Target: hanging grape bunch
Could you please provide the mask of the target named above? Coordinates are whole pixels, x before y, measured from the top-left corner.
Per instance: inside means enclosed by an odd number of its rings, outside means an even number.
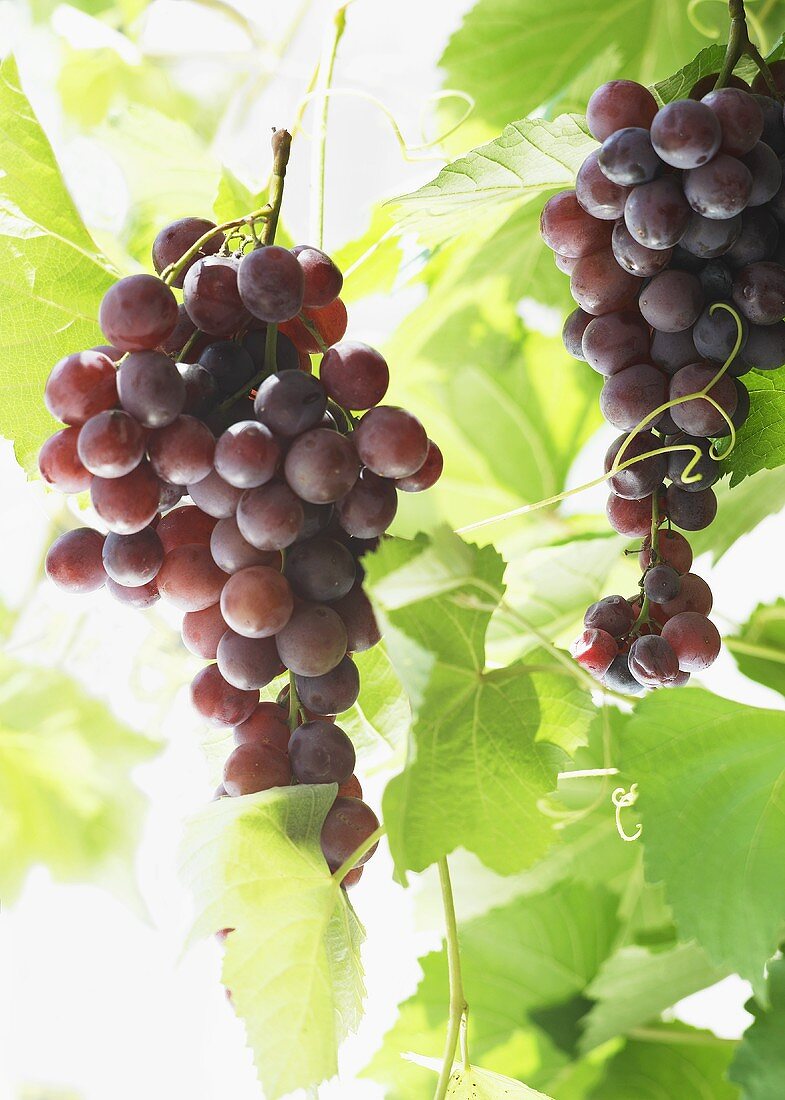
[[[337,783],[338,795],[324,822],[321,847],[334,872],[377,830],[378,820],[362,797],[351,739],[333,720],[358,699],[359,674],[351,655],[376,645],[380,635],[362,583],[361,555],[376,546],[396,515],[398,493],[429,489],[441,475],[441,454],[412,413],[382,404],[390,377],[385,359],[370,346],[344,338],[347,318],[340,296],[344,277],[322,250],[302,245],[289,250],[273,244],[290,144],[289,134],[277,131],[270,204],[257,214],[222,227],[192,216],[163,228],[152,247],[157,276],[140,274],[121,279],[104,296],[99,318],[108,345],[68,356],[55,366],[45,388],[48,411],[66,425],[43,445],[38,465],[47,483],[68,494],[89,491],[94,511],[107,534],[85,527],[61,535],[47,553],[47,574],[61,589],[82,594],[105,586],[116,599],[143,610],[161,598],[183,612],[182,639],[188,650],[210,663],[195,676],[191,689],[194,707],[209,723],[233,729],[235,747],[226,761],[219,797],[239,796],[296,783]],[[231,252],[223,231],[262,224],[262,241]],[[276,702],[260,701],[260,691],[288,669],[289,681]],[[311,373],[311,353],[322,352],[318,377]],[[358,865],[342,881],[349,886],[363,873]],[[183,289],[180,305],[171,287]]]
[[[609,596],[588,608],[584,632],[572,648],[576,660],[609,688],[626,693],[687,683],[691,672],[705,670],[718,656],[721,637],[709,618],[713,598],[706,582],[690,571],[693,553],[683,532],[704,530],[716,516],[717,502],[712,486],[720,476],[719,458],[726,456],[749,412],[749,396],[741,377],[752,368],[771,371],[785,362],[785,129],[782,105],[766,94],[766,81],[759,75],[752,88],[733,75],[729,86],[714,90],[716,75],[701,79],[687,98],[659,107],[649,90],[630,80],[611,81],[596,90],[588,103],[587,124],[601,146],[587,156],[577,175],[576,188],[553,196],[542,209],[541,232],[560,269],[570,274],[571,293],[579,306],[564,323],[565,348],[605,377],[600,400],[604,418],[622,433],[605,454],[605,473],[611,474],[607,513],[611,526],[625,536],[642,539],[640,592],[633,597]]]

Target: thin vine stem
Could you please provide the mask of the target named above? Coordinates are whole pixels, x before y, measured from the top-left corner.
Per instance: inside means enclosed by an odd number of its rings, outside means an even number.
[[[750,39],[747,23],[744,0],[729,0],[730,28],[725,57],[715,87],[720,88],[726,87],[736,65],[745,54],[754,62],[766,82],[770,95],[779,102],[781,98],[770,69],[758,48]]]
[[[386,834],[386,829],[384,825],[380,825],[344,862],[332,875],[333,880],[340,884],[346,876],[379,841]]]
[[[433,1100],[445,1100],[453,1070],[459,1042],[461,1038],[463,1060],[467,1069],[469,1064],[468,1043],[466,1036],[466,1022],[468,1015],[468,1007],[463,989],[458,931],[452,887],[447,858],[443,856],[437,863],[445,920],[449,987],[449,1018],[442,1065]]]
[[[331,24],[326,35],[314,91],[310,94],[321,98],[312,150],[312,180],[311,237],[317,247],[322,248],[324,243],[324,218],[327,132],[329,105],[329,93],[332,82],[338,48],[346,27],[346,11],[352,0],[348,0],[335,11]]]

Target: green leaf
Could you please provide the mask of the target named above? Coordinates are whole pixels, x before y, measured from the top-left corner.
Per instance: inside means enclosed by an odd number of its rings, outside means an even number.
[[[469,1045],[475,1062],[533,1080],[545,1061],[553,1065],[554,1058],[543,1045],[544,1036],[526,1020],[534,1010],[564,1003],[582,992],[611,950],[618,931],[615,895],[600,884],[587,885],[563,882],[543,892],[518,898],[460,926],[463,981],[469,1008]],[[411,1100],[422,1095],[418,1085],[422,1078],[415,1067],[400,1062],[400,1051],[413,1050],[420,1055],[437,1056],[441,1053],[449,996],[446,952],[442,949],[422,958],[423,977],[415,994],[401,1005],[399,1016],[365,1074],[389,1086],[391,1099]],[[502,1044],[510,1057],[499,1057]],[[518,1048],[515,1037],[526,1039]]]
[[[772,470],[761,470],[752,478],[747,478],[731,489],[727,479],[723,479],[713,487],[718,500],[718,512],[716,518],[709,528],[689,534],[695,556],[708,552],[715,563],[745,534],[755,529],[765,518],[780,511],[785,505],[785,466]]]
[[[22,90],[15,61],[9,56],[0,64],[0,113],[4,120],[0,136],[0,284],[2,289],[4,322],[0,336],[0,432],[14,441],[17,460],[29,472],[33,472],[37,450],[56,427],[42,400],[44,383],[55,362],[67,354],[87,348],[103,339],[97,324],[99,301],[116,276],[96,248],[65,185],[50,144]]]
[[[589,134],[584,120],[576,116],[563,115],[553,121],[523,118],[506,126],[501,136],[446,165],[433,180],[412,193],[392,200],[396,220],[401,224],[422,226],[432,244],[465,229],[467,222],[500,205],[520,204],[553,189],[572,186],[578,169],[587,155],[598,144]]]
[[[410,721],[410,710],[408,700],[400,682],[393,669],[383,643],[353,656],[360,673],[360,694],[356,704],[341,716],[341,727],[351,736],[364,770],[382,763],[388,766],[391,760],[400,765]]]
[[[643,823],[647,878],[653,882],[663,882],[682,939],[697,939],[716,966],[740,973],[764,996],[763,967],[775,950],[785,927],[785,882],[780,872],[785,836],[785,713],[754,708],[725,700],[698,689],[687,688],[676,692],[661,692],[645,697],[628,723],[622,743],[625,780],[639,783],[640,797],[635,812]]]
[[[408,761],[403,773],[389,783],[384,796],[384,816],[398,872],[421,870],[461,844],[478,855],[488,866],[505,874],[530,864],[547,846],[552,836],[549,823],[537,808],[538,799],[554,786],[565,753],[583,738],[592,716],[589,694],[559,668],[531,671],[522,663],[491,671],[485,667],[485,633],[501,592],[503,561],[491,548],[479,549],[466,544],[445,529],[431,540],[385,543],[367,563],[370,593],[385,625],[389,656],[412,702],[414,715]]]
[[[600,598],[609,575],[622,559],[623,551],[629,540],[612,534],[593,536],[532,548],[526,553],[511,559],[505,574],[505,582],[508,587],[507,603],[521,615],[523,620],[553,640],[558,639],[581,622],[587,606]],[[494,640],[512,638],[530,648],[538,644],[536,636],[528,633],[522,623],[506,619],[495,625]]]
[[[726,972],[714,967],[696,943],[670,945],[661,949],[636,945],[625,946],[605,961],[598,975],[588,987],[586,995],[597,1002],[584,1021],[585,1029],[580,1045],[585,1052],[617,1036],[626,1034],[640,1025],[656,1021],[662,1012],[683,998],[709,986],[726,976]]]
[[[489,125],[498,128],[512,118],[519,118],[550,99],[573,80],[576,74],[611,45],[616,49],[620,64],[614,75],[635,79],[647,84],[668,74],[680,60],[686,61],[706,42],[689,20],[687,6],[679,0],[608,0],[600,10],[582,0],[554,0],[545,7],[536,0],[480,0],[465,17],[462,26],[451,38],[441,60],[446,85],[468,91],[476,101],[476,115]]]
[[[743,674],[785,696],[785,599],[781,598],[771,605],[759,604],[738,634],[727,637],[726,643]]]
[[[650,1040],[638,1039],[630,1040],[608,1064],[599,1084],[587,1095],[587,1100],[670,1100],[739,1100],[737,1091],[725,1078],[736,1044],[718,1038],[709,1032],[695,1030],[675,1023],[649,1029]]]
[[[769,372],[752,371],[745,375],[745,384],[750,392],[751,409],[748,419],[738,434],[736,446],[723,466],[731,471],[731,489],[745,478],[764,469],[774,469],[785,464],[785,367]]]
[[[146,801],[129,778],[130,769],[154,755],[159,746],[116,719],[104,704],[88,696],[66,675],[40,668],[21,665],[4,657],[0,666],[0,859],[0,893],[4,904],[13,902],[30,867],[43,862],[55,877],[66,880],[97,879],[128,888],[130,857],[135,848]]]
[[[260,208],[264,204],[266,192],[254,192],[244,183],[227,167],[223,166],[213,207],[213,211],[216,223],[219,224],[239,218]]]
[[[516,318],[505,331],[504,320],[484,316],[486,304],[500,300],[499,281],[472,286],[469,270],[460,284],[439,284],[426,303],[409,317],[386,352],[393,371],[404,370],[395,380],[395,401],[416,409],[445,454],[445,474],[432,492],[401,501],[396,531],[405,535],[432,528],[441,520],[457,527],[560,493],[577,450],[600,425],[598,376],[567,356],[560,339],[526,332]],[[545,513],[540,512],[531,522],[541,530]],[[562,384],[553,387],[552,380],[557,374]]]
[[[216,801],[191,820],[183,849],[183,873],[195,896],[197,911],[195,933],[205,936],[225,928],[235,929],[226,939],[223,976],[237,1014],[243,1021],[265,1095],[274,1100],[296,1089],[316,1085],[337,1073],[337,1051],[341,1040],[359,1024],[364,991],[359,952],[364,933],[344,892],[328,872],[319,844],[321,825],[335,795],[335,785],[277,788],[258,795]]]
[[[725,45],[714,44],[707,46],[675,73],[655,83],[653,89],[660,102],[664,104],[687,97],[691,89],[699,80],[713,72],[718,73],[722,66],[726,50]]]
[[[781,1100],[785,1078],[785,1044],[782,1039],[785,1032],[785,960],[779,958],[770,963],[768,974],[768,1001],[771,1007],[766,1009],[753,1000],[748,1003],[747,1008],[756,1018],[745,1033],[729,1071],[729,1077],[742,1088],[742,1100]]]
[[[507,1097],[520,1100],[553,1100],[540,1092],[537,1092],[518,1081],[487,1070],[483,1070],[472,1066],[467,1069],[455,1067],[449,1082],[446,1096],[455,1100],[503,1100]],[[436,1059],[428,1059],[410,1055],[411,1060],[439,1074],[442,1064]]]
[[[334,260],[344,274],[344,284],[341,295],[344,302],[351,303],[372,294],[386,294],[392,291],[401,266],[402,254],[400,238],[392,232],[394,226],[388,209],[384,206],[375,206],[371,213],[370,223],[364,233],[332,253]]]

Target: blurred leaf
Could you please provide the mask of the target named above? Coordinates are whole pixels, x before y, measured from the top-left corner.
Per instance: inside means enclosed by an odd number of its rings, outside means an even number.
[[[580,1045],[585,1052],[620,1035],[625,1035],[637,1027],[657,1020],[661,1013],[683,998],[709,986],[726,976],[726,972],[711,965],[703,951],[695,942],[658,948],[626,945],[605,961],[598,975],[587,988],[586,995],[596,1002],[584,1021],[584,1032]]]
[[[97,134],[122,169],[130,192],[131,212],[124,234],[128,251],[144,265],[150,266],[150,250],[154,237],[162,227],[171,221],[189,215],[209,217],[220,180],[220,167],[196,133],[185,122],[172,120],[154,109],[134,104],[121,113],[111,116]]]
[[[222,978],[231,993],[233,1007],[243,1021],[261,1083],[271,1100],[297,1089],[315,1085],[337,1073],[337,1050],[342,1039],[359,1025],[364,991],[359,952],[364,933],[345,894],[329,873],[319,843],[322,822],[335,796],[335,785],[280,787],[260,794],[214,802],[190,821],[183,850],[183,873],[194,894],[197,908],[195,934],[207,936],[221,929],[234,929],[226,939]]]
[[[710,528],[689,534],[695,557],[702,553],[710,553],[714,563],[732,548],[742,536],[752,531],[766,518],[779,512],[785,505],[785,466],[772,470],[761,470],[752,478],[746,478],[731,489],[728,480],[724,478],[713,487],[718,499],[718,514]]]
[[[785,464],[785,375],[785,366],[775,371],[752,371],[745,375],[745,384],[750,392],[751,406],[749,417],[739,432],[735,448],[722,466],[731,472],[730,488],[734,487],[745,478],[764,469],[774,469]]]
[[[747,1008],[756,1018],[744,1035],[729,1071],[730,1080],[742,1087],[742,1100],[780,1100],[785,1079],[785,993],[785,960],[778,958],[768,965],[768,1001],[770,1008],[766,1009],[753,1000],[747,1003]]]
[[[394,227],[390,213],[384,206],[378,205],[372,209],[370,223],[363,234],[333,252],[333,258],[338,266],[344,273],[345,279],[341,297],[345,302],[350,303],[373,294],[387,294],[392,291],[402,262],[402,249],[399,237],[392,232]]]
[[[584,737],[592,716],[590,696],[558,667],[529,669],[521,663],[492,671],[485,667],[485,632],[502,590],[503,561],[492,549],[471,547],[446,530],[429,540],[385,542],[367,563],[369,591],[384,623],[389,656],[410,697],[414,714],[408,762],[404,772],[388,784],[384,798],[384,817],[399,874],[424,868],[461,844],[478,855],[490,868],[507,873],[531,864],[551,841],[551,827],[536,805],[540,797],[553,787],[565,753]]]
[[[253,191],[248,187],[227,167],[223,165],[221,175],[213,205],[214,218],[217,224],[239,218],[258,209],[264,204],[266,193]]]
[[[785,713],[749,707],[714,696],[704,690],[687,688],[674,692],[658,692],[644,698],[627,724],[623,742],[623,777],[639,784],[640,796],[635,812],[643,823],[647,877],[651,882],[663,882],[682,939],[697,939],[715,965],[736,972],[751,981],[759,996],[765,997],[764,966],[773,953],[785,928],[785,883],[779,869],[785,840]]]
[[[0,894],[5,904],[14,900],[30,867],[43,862],[56,878],[68,880],[95,879],[124,886],[131,875],[130,857],[135,848],[146,802],[129,777],[130,769],[158,752],[158,745],[115,718],[104,704],[88,696],[68,676],[41,668],[20,665],[3,656],[0,678]]]
[[[159,111],[173,119],[185,119],[202,133],[210,133],[213,112],[203,100],[198,107],[193,99],[175,85],[163,67],[144,58],[129,41],[127,53],[138,56],[134,60],[109,47],[93,49],[78,49],[64,45],[64,58],[57,82],[57,88],[64,111],[83,128],[92,129],[104,121],[111,110],[134,104]]]
[[[0,64],[0,115],[4,120],[0,136],[0,284],[2,288],[4,321],[0,335],[0,431],[14,441],[17,460],[30,473],[34,468],[38,448],[57,427],[42,402],[44,382],[56,361],[67,354],[87,348],[103,339],[96,321],[101,298],[116,276],[92,241],[67,190],[48,139],[41,128],[21,87],[14,58],[8,57]]]
[[[738,634],[730,636],[725,642],[735,658],[741,673],[785,696],[785,599],[781,598],[771,605],[759,604]]]
[[[726,1075],[736,1044],[716,1037],[710,1032],[696,1030],[677,1023],[649,1028],[648,1041],[643,1036],[630,1040],[608,1063],[600,1081],[586,1096],[587,1100],[677,1100],[738,1100],[738,1092],[727,1080]]]
[[[576,74],[611,46],[615,47],[621,64],[612,75],[636,79],[646,84],[669,73],[679,61],[686,61],[706,42],[688,18],[687,6],[679,0],[608,0],[600,10],[582,0],[554,0],[545,7],[536,0],[480,0],[464,18],[461,28],[450,39],[441,60],[446,85],[467,91],[475,98],[477,116],[496,128],[535,109],[571,83]]]
[[[543,1061],[553,1066],[554,1058],[526,1017],[535,1009],[561,1004],[582,991],[595,975],[611,950],[617,930],[616,897],[600,885],[561,883],[542,893],[520,898],[460,926],[463,983],[470,1009],[469,1018],[469,1045],[474,1060],[515,1076],[524,1075],[533,1080]],[[411,1050],[422,1056],[440,1055],[449,999],[446,953],[443,949],[422,958],[423,977],[415,994],[401,1005],[399,1017],[364,1074],[388,1086],[390,1100],[419,1100],[422,1077],[415,1067],[400,1062],[400,1051]],[[499,1045],[510,1043],[509,1059],[499,1057]],[[518,1035],[526,1040],[518,1047],[511,1042]]]

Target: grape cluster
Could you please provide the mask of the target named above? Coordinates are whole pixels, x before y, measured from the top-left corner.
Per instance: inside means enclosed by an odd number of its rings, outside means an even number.
[[[566,349],[605,377],[600,399],[603,416],[621,433],[606,453],[604,473],[611,475],[607,514],[612,528],[631,538],[642,538],[640,592],[633,597],[610,596],[589,608],[573,653],[578,662],[615,691],[638,694],[645,688],[684,684],[691,672],[706,669],[718,656],[721,638],[708,617],[713,601],[706,583],[690,571],[692,552],[682,532],[704,530],[714,519],[718,504],[712,486],[720,477],[719,455],[727,454],[751,407],[742,376],[751,369],[772,370],[785,363],[785,125],[782,106],[767,94],[762,76],[750,87],[734,75],[729,86],[715,90],[716,75],[703,78],[685,98],[659,108],[650,90],[634,82],[618,79],[596,89],[588,104],[587,122],[600,147],[588,155],[577,174],[575,189],[552,196],[542,211],[541,233],[559,268],[568,273],[577,308],[567,319],[562,333]]]
[[[233,729],[234,744],[217,797],[235,797],[295,783],[337,783],[339,792],[322,828],[322,848],[333,872],[377,829],[379,820],[362,798],[351,740],[334,720],[358,699],[359,677],[352,655],[377,644],[380,635],[363,584],[362,554],[375,547],[395,517],[399,492],[418,492],[434,485],[442,470],[441,454],[415,416],[400,408],[381,404],[389,385],[389,368],[379,351],[344,337],[347,315],[340,298],[343,276],[330,257],[317,248],[267,245],[231,253],[219,228],[201,219],[188,217],[161,230],[153,246],[153,266],[169,280],[141,273],[120,280],[104,296],[99,319],[109,345],[67,356],[54,367],[45,388],[48,410],[65,425],[42,446],[39,465],[43,480],[65,493],[88,492],[104,533],[85,527],[65,533],[48,550],[48,576],[67,592],[86,593],[104,586],[121,602],[147,609],[160,598],[182,611],[182,641],[191,652],[208,662],[190,686],[194,707],[209,723]],[[260,701],[260,691],[288,669],[289,681],[276,702]],[[318,378],[311,371],[311,353],[323,351]],[[358,864],[343,881],[350,886],[363,872]],[[182,305],[171,288],[182,288]]]

